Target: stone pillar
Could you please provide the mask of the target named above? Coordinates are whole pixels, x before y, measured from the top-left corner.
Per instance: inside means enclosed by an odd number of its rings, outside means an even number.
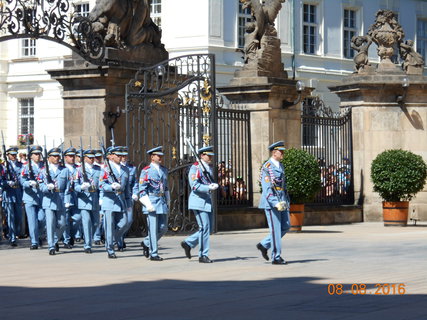
[[[407,75],[402,72],[397,74],[353,75],[344,79],[342,84],[329,88],[341,98],[341,107],[352,107],[353,158],[354,160],[353,167],[355,198],[358,203],[363,205],[364,221],[382,221],[382,200],[377,193],[373,193],[373,187],[370,177],[370,169],[372,161],[378,154],[388,149],[404,149],[420,155],[427,161],[427,78],[420,75]],[[415,213],[422,220],[427,220],[427,190],[423,190],[410,203],[410,215]],[[402,84],[405,77],[409,78],[409,86],[405,89]]]
[[[251,153],[252,177],[252,185],[254,206],[257,206],[260,196],[258,181],[260,165],[269,158],[269,152],[267,148],[273,142],[279,140],[284,140],[287,148],[295,147],[300,149],[301,143],[301,107],[299,103],[290,107],[282,108],[283,101],[293,101],[297,99],[298,95],[296,89],[296,80],[292,80],[283,78],[276,78],[257,76],[258,77],[234,78],[231,82],[229,86],[217,88],[225,96],[234,104],[238,104],[251,112],[250,117]],[[311,89],[305,89],[302,95],[302,99],[310,93]]]
[[[89,137],[92,137],[92,146],[98,148],[98,137],[104,137],[107,146],[110,145],[111,133],[109,127],[113,124],[114,116],[118,109],[125,110],[125,86],[135,75],[136,69],[127,68],[116,66],[95,66],[89,63],[83,64],[74,64],[74,60],[66,61],[63,69],[48,71],[52,78],[57,80],[63,87],[64,115],[64,139],[67,146],[71,140],[73,146],[80,146],[80,135],[83,139],[83,144],[87,147],[89,143]],[[125,114],[121,112],[119,117],[114,125],[115,141],[117,145],[124,145],[126,141]]]

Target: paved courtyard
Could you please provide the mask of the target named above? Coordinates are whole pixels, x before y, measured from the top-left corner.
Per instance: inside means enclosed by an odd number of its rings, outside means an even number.
[[[0,245],[0,319],[230,319],[386,319],[427,319],[427,223],[403,228],[385,227],[380,223],[362,223],[349,225],[319,226],[305,226],[303,233],[286,235],[283,240],[284,256],[289,265],[272,265],[261,258],[254,245],[267,234],[268,229],[260,229],[219,233],[211,237],[211,257],[216,262],[212,264],[200,264],[196,257],[188,261],[179,245],[184,236],[167,236],[160,241],[163,262],[152,262],[143,257],[139,238],[129,238],[127,252],[117,253],[119,259],[109,260],[103,247],[96,247],[92,255],[85,254],[80,244],[72,250],[62,249],[57,256],[49,256],[46,248],[31,252],[23,239],[19,248],[11,250],[3,241]]]

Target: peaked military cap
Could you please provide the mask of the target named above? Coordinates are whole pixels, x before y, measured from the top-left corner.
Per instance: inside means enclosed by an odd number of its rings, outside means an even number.
[[[10,147],[6,150],[6,154],[9,154],[14,155],[18,154],[18,147],[12,146]]]
[[[163,151],[163,147],[162,146],[158,146],[158,147],[153,148],[147,151],[147,154],[154,155],[159,155],[163,156],[164,155]]]
[[[123,155],[127,155],[123,152],[122,147],[118,146],[114,146],[116,147],[111,147],[110,152],[109,150],[110,154],[111,154],[120,155],[118,156]]]
[[[55,148],[50,149],[48,152],[48,156],[58,156],[62,153],[61,152],[60,148],[55,147]]]
[[[89,149],[85,150],[84,149],[83,156],[90,158],[94,158],[95,156],[95,150]]]
[[[124,155],[128,155],[128,147],[127,146],[123,146],[122,148],[121,146],[122,152]]]
[[[35,145],[31,147],[30,148],[30,154],[42,153],[43,150],[41,146]]]
[[[64,151],[64,155],[70,155],[68,156],[76,155],[77,151],[76,153],[76,148],[72,147],[69,148]]]
[[[277,150],[283,151],[287,148],[284,147],[284,141],[278,141],[274,143],[269,146],[268,148],[270,151]]]
[[[95,155],[95,157],[99,157],[103,155],[102,154],[101,150],[97,149],[93,150],[93,151]]]
[[[213,146],[208,146],[204,147],[198,149],[198,154],[215,155]]]

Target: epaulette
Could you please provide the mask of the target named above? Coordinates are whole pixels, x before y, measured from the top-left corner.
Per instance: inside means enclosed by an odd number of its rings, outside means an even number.
[[[268,161],[265,165],[266,168],[269,168],[271,165],[270,161],[269,163]]]
[[[150,165],[149,165],[145,167],[144,166],[143,170],[148,170],[150,167]]]
[[[198,166],[199,164],[200,163],[196,162],[192,165]]]
[[[27,161],[22,164],[24,165],[28,165],[29,162]]]

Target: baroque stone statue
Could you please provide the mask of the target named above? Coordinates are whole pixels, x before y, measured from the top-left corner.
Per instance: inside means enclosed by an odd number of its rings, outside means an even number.
[[[277,32],[274,26],[274,22],[285,0],[266,0],[261,2],[260,0],[240,0],[243,9],[250,8],[252,17],[252,21],[246,24],[246,30],[244,52],[245,56],[244,59],[245,63],[244,70],[253,70],[259,75],[283,77],[286,76],[282,66],[281,70],[276,66],[281,65],[280,41],[277,37]]]
[[[144,44],[149,44],[155,47],[161,47],[161,32],[157,25],[152,20],[150,16],[150,11],[149,0],[97,0],[95,6],[89,14],[89,18],[95,31],[100,32],[104,37],[104,41],[107,46],[118,48],[131,47],[135,47]]]
[[[358,52],[354,57],[353,59],[355,63],[355,66],[356,72],[361,73],[364,71],[367,66],[370,66],[368,56],[368,51],[370,46],[372,42],[372,39],[368,36],[353,36],[351,40],[351,48]]]
[[[399,44],[399,49],[400,55],[403,61],[402,66],[403,70],[408,74],[422,74],[424,66],[424,60],[422,56],[414,50],[414,42],[411,40],[407,40]]]

